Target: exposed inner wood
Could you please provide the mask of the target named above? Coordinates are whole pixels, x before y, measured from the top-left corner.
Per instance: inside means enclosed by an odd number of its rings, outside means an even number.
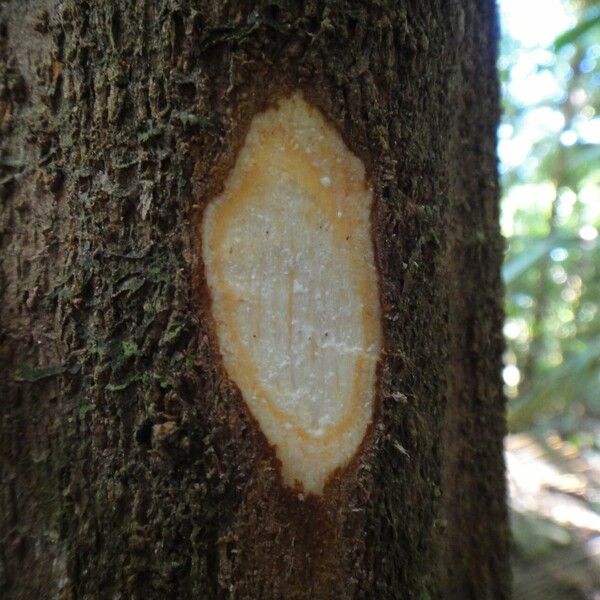
[[[297,94],[254,118],[244,145],[220,195],[205,209],[202,228],[203,254],[218,339],[225,367],[282,463],[284,482],[320,494],[330,474],[353,457],[372,419],[377,361],[382,343],[378,286],[371,235],[370,214],[373,193],[365,177],[364,166],[320,113]]]

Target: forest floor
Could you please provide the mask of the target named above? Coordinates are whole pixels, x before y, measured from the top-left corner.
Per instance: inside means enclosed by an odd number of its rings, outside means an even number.
[[[580,600],[600,600],[600,453],[594,444],[574,444],[562,438],[554,431],[541,434],[521,433],[508,436],[505,443],[510,499],[513,541],[514,600]],[[600,423],[597,429],[590,439],[600,439]]]

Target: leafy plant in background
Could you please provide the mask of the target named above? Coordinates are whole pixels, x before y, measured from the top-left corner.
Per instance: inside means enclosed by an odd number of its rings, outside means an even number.
[[[500,64],[504,102],[504,118],[499,130],[499,148],[504,189],[502,225],[507,241],[507,254],[504,268],[507,319],[505,325],[506,349],[504,375],[509,404],[509,427],[514,431],[532,428],[555,428],[570,437],[600,417],[600,156],[600,2],[563,2],[572,15],[572,26],[557,37],[548,48],[524,48],[519,42],[504,34]]]

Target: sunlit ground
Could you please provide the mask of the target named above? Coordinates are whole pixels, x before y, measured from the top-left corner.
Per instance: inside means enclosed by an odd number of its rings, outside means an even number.
[[[507,290],[507,316],[504,329],[507,345],[503,375],[509,404],[509,435],[505,442],[512,522],[515,599],[600,599],[600,323],[598,300],[600,292],[600,161],[600,117],[596,114],[600,105],[600,2],[556,0],[499,0],[503,37],[499,62],[504,98],[504,116],[498,132],[500,167],[503,181],[502,232],[508,242],[504,273]]]
[[[600,474],[598,453],[583,453],[554,433],[550,433],[544,438],[537,440],[527,433],[509,435],[505,443],[512,512],[515,598],[530,599],[600,598],[600,516],[596,510],[600,501]]]

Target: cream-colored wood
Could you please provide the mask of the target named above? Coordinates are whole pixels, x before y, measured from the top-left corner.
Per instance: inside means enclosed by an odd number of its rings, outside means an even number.
[[[322,114],[297,94],[256,116],[222,193],[207,206],[202,222],[202,251],[220,349],[226,369],[282,463],[283,479],[289,485],[301,485],[305,492],[320,494],[329,475],[352,459],[372,419],[377,360],[382,345],[378,285],[371,235],[370,214],[373,193],[365,177],[365,168]]]

